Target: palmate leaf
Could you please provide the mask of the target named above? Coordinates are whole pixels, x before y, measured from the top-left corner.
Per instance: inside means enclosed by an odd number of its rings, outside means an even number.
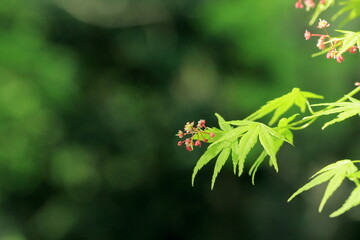
[[[340,122],[345,120],[356,115],[360,115],[360,101],[354,98],[350,97],[347,98],[351,101],[350,102],[332,103],[316,104],[311,106],[323,106],[334,107],[331,109],[325,110],[315,114],[307,118],[312,118],[324,115],[328,115],[332,114],[339,113],[336,118],[330,121],[329,121],[323,125],[322,129],[324,129],[329,126],[337,122]]]
[[[257,122],[245,120],[241,121],[225,121],[219,114],[215,114],[219,120],[219,124],[223,131],[223,135],[218,139],[208,146],[208,148],[198,161],[193,171],[192,180],[192,185],[194,185],[194,180],[199,170],[217,156],[214,172],[212,178],[211,187],[212,189],[219,173],[229,157],[231,156],[235,174],[238,167],[238,175],[240,176],[243,171],[245,161],[247,156],[253,147],[258,143],[259,141],[264,150],[264,155],[263,159],[258,161],[259,165],[266,156],[269,156],[271,165],[278,171],[278,167],[276,158],[276,154],[283,142],[288,140],[279,132],[264,124]],[[235,128],[230,125],[238,126]]]
[[[244,120],[249,120],[253,121],[261,118],[273,112],[274,113],[268,125],[273,125],[280,117],[294,105],[298,106],[301,112],[305,111],[308,104],[308,98],[316,98],[320,99],[324,97],[310,92],[300,91],[300,88],[294,88],[291,92],[273,100],[269,101],[266,105],[262,106],[259,110],[249,116]]]
[[[342,160],[335,163],[329,165],[325,167],[312,176],[312,180],[306,184],[294,193],[288,200],[288,202],[301,193],[310,189],[327,181],[329,181],[323,197],[320,204],[319,208],[319,212],[321,212],[323,208],[327,201],[338,188],[340,186],[344,179],[358,170],[351,160],[345,159],[347,160]]]

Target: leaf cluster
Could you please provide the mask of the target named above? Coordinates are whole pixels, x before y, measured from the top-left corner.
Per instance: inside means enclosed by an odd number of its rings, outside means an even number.
[[[347,159],[345,160],[338,161],[323,168],[312,176],[310,181],[294,193],[288,200],[288,202],[301,193],[328,181],[328,185],[327,186],[319,207],[318,211],[321,212],[327,201],[340,186],[345,179],[348,179],[356,184],[355,188],[347,199],[342,206],[331,214],[330,217],[335,217],[340,215],[352,208],[360,204],[360,183],[359,185],[360,172],[354,163],[358,162],[360,161],[352,161]]]
[[[307,118],[314,118],[326,115],[334,114],[338,114],[337,117],[332,120],[325,123],[322,128],[323,129],[335,123],[343,121],[349,118],[357,115],[360,116],[360,101],[352,97],[348,96],[345,97],[347,97],[349,101],[347,102],[324,103],[320,104],[315,104],[311,106],[326,106],[329,108],[314,114]]]
[[[234,174],[241,176],[243,172],[246,159],[248,155],[257,143],[261,146],[262,150],[259,156],[254,162],[248,173],[252,176],[252,182],[254,183],[255,173],[262,162],[268,157],[270,166],[273,166],[276,171],[279,170],[276,155],[283,143],[286,142],[293,144],[293,135],[290,128],[290,123],[299,115],[296,114],[288,118],[284,117],[280,119],[292,106],[297,106],[301,112],[305,112],[307,106],[311,113],[311,109],[308,98],[323,98],[313,93],[302,91],[295,87],[291,92],[268,102],[258,110],[243,120],[225,121],[223,117],[218,114],[215,114],[218,119],[219,128],[218,132],[221,137],[211,143],[208,148],[198,161],[193,171],[192,178],[192,183],[194,186],[194,180],[199,170],[213,159],[216,158],[216,161],[211,183],[211,188],[213,189],[216,178],[227,160],[230,158],[232,159]],[[254,121],[271,114],[272,116],[269,125],[256,121]],[[270,127],[277,122],[277,127]]]
[[[193,171],[192,178],[192,185],[194,185],[194,181],[197,174],[207,163],[216,158],[216,161],[211,183],[211,189],[213,189],[217,176],[229,158],[232,159],[233,170],[235,175],[241,176],[244,170],[245,163],[251,150],[257,145],[261,147],[258,157],[252,164],[248,172],[252,177],[252,182],[254,185],[254,178],[258,168],[267,157],[270,165],[278,172],[279,169],[276,156],[282,145],[286,142],[293,144],[293,131],[304,129],[321,116],[333,114],[338,114],[335,118],[325,123],[322,128],[324,129],[332,124],[343,121],[353,116],[360,116],[360,101],[351,97],[360,91],[360,87],[357,87],[347,95],[335,102],[310,105],[309,98],[320,99],[322,96],[295,88],[289,93],[268,102],[243,120],[239,120],[225,121],[223,117],[216,113],[220,129],[216,128],[209,128],[207,131],[216,133],[216,136],[198,161]],[[319,212],[321,212],[325,204],[332,195],[339,187],[344,180],[347,179],[355,183],[356,187],[342,206],[329,216],[335,217],[360,204],[360,173],[354,163],[360,162],[360,160],[354,161],[346,159],[329,165],[319,171],[312,177],[310,181],[293,194],[288,201],[290,201],[299,194],[322,183],[329,181],[329,182],[319,207]],[[303,114],[307,109],[310,115],[300,120],[295,121],[299,113],[289,116],[285,116],[289,109],[294,106]],[[259,121],[269,115],[270,121],[266,124]],[[321,110],[314,112],[312,107],[324,107]]]

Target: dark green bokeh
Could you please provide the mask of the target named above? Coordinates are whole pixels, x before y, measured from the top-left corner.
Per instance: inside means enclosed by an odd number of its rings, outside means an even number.
[[[293,1],[206,1],[46,0],[2,0],[0,9],[0,240],[33,240],[84,239],[88,240],[141,239],[359,239],[360,212],[358,208],[338,218],[331,219],[327,216],[339,206],[349,193],[351,185],[344,185],[329,203],[322,214],[316,213],[324,187],[307,192],[290,203],[285,200],[320,167],[344,158],[358,159],[360,155],[358,119],[352,119],[320,131],[321,122],[295,135],[295,148],[287,145],[280,151],[278,175],[264,164],[257,174],[256,185],[252,187],[250,178],[245,175],[240,178],[233,176],[230,164],[219,175],[214,191],[209,191],[213,163],[199,173],[194,189],[190,184],[192,169],[204,148],[190,153],[177,146],[176,132],[188,121],[207,120],[209,126],[217,124],[213,112],[218,112],[227,119],[241,119],[269,100],[290,91],[294,87],[324,95],[327,101],[335,100],[353,88],[353,83],[359,79],[358,56],[346,56],[344,63],[339,64],[324,57],[310,58],[315,49],[316,40],[304,41],[302,36],[310,14],[295,9]]]

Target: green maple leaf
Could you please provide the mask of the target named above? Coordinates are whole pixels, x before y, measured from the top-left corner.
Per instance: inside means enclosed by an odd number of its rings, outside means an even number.
[[[335,123],[343,121],[347,119],[356,115],[360,115],[360,101],[354,98],[350,97],[347,98],[351,101],[349,102],[329,103],[317,104],[311,105],[314,106],[323,106],[334,107],[331,109],[325,110],[306,118],[311,118],[338,113],[337,117],[334,119],[324,124],[322,128],[323,129]]]
[[[323,208],[327,201],[338,188],[346,177],[358,170],[351,160],[346,159],[346,160],[337,161],[337,162],[329,165],[325,167],[316,173],[312,176],[310,181],[302,187],[295,192],[288,200],[288,202],[301,193],[310,189],[327,181],[329,181],[323,197],[320,204],[319,208],[319,212],[321,212]]]
[[[291,92],[273,100],[269,101],[266,105],[262,106],[259,110],[249,116],[244,120],[249,120],[253,121],[261,118],[270,113],[274,112],[274,113],[268,125],[273,125],[280,117],[294,105],[298,106],[301,112],[305,112],[307,106],[309,105],[308,100],[310,98],[316,98],[320,99],[324,97],[310,92],[300,91],[300,88],[294,88]]]

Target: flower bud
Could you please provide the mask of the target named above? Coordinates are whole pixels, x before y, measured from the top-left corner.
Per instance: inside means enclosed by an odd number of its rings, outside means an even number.
[[[340,55],[336,57],[336,61],[339,63],[342,63],[340,62],[344,61],[344,57],[341,55]]]
[[[307,29],[304,34],[305,40],[309,40],[311,38],[311,34]]]
[[[185,147],[187,151],[193,151],[193,148],[191,146],[187,146]]]
[[[304,5],[300,2],[299,1],[295,3],[295,8],[304,8]]]
[[[206,121],[204,120],[199,120],[198,123],[197,127],[200,128],[206,127],[205,126]]]
[[[175,135],[178,136],[180,138],[184,137],[184,133],[180,130],[179,129],[178,134]]]
[[[193,128],[194,122],[187,122],[185,126],[184,125],[184,129],[187,133],[191,133],[193,130]]]

